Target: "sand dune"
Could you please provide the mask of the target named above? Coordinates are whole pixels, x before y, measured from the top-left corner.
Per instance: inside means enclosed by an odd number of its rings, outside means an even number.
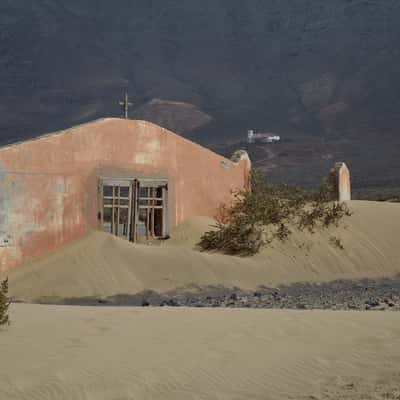
[[[400,399],[400,312],[306,311],[237,309],[157,308],[46,306],[33,304],[12,304],[10,308],[11,326],[0,329],[0,400],[47,400],[210,399],[393,399]],[[172,238],[158,246],[135,245],[101,232],[94,232],[54,253],[9,272],[11,295],[18,299],[35,300],[49,296],[57,298],[114,295],[152,289],[161,292],[180,287],[210,285],[237,286],[245,289],[298,281],[325,281],[342,278],[380,277],[400,274],[400,204],[352,202],[353,216],[345,220],[344,226],[313,234],[297,231],[286,243],[276,243],[250,259],[198,252],[195,245],[202,232],[212,224],[212,220],[198,217],[187,221],[172,231]],[[332,234],[342,239],[345,249],[339,249],[328,242]]]
[[[340,399],[398,399],[400,376],[398,367],[400,362],[400,313],[390,312],[272,311],[264,310],[137,308],[101,308],[16,304],[11,307],[12,325],[0,332],[0,398],[10,400],[95,400],[162,399]]]
[[[245,289],[253,289],[260,285],[274,285],[300,281],[327,281],[342,278],[387,277],[400,273],[400,204],[353,201],[351,205],[354,215],[344,220],[343,226],[312,234],[296,231],[286,243],[277,242],[254,257],[244,258],[198,252],[194,247],[201,234],[213,221],[209,219],[197,218],[188,221],[173,230],[171,239],[160,246],[135,245],[101,232],[92,232],[80,240],[69,244],[56,252],[27,264],[9,273],[11,294],[15,299],[34,300],[45,297],[58,297],[111,296],[117,294],[135,293],[149,289],[161,292],[190,285],[222,285],[226,287],[236,286]],[[329,239],[332,235],[340,237],[345,247],[342,251],[330,243]]]

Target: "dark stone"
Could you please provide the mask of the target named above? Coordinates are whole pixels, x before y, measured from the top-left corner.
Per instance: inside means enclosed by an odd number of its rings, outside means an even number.
[[[167,303],[170,306],[174,307],[179,306],[179,303],[174,299],[169,299]]]
[[[371,307],[376,307],[380,305],[379,301],[372,299],[370,299],[366,301],[365,304],[369,305]]]
[[[400,276],[396,278],[383,280],[365,280],[359,281],[343,280],[316,284],[312,283],[297,283],[287,286],[282,286],[277,289],[261,287],[254,291],[245,291],[237,288],[231,289],[220,287],[207,288],[194,293],[176,290],[167,294],[160,294],[148,291],[137,294],[123,294],[111,296],[106,298],[90,297],[60,299],[56,298],[42,298],[35,301],[45,304],[91,305],[96,306],[149,306],[154,305],[175,307],[179,306],[202,307],[244,307],[285,309],[304,309],[367,310],[376,310],[389,307],[393,310],[400,309]]]

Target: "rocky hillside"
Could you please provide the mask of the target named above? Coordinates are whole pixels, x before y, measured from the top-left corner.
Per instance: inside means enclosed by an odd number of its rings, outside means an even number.
[[[227,146],[238,145],[249,128],[271,131],[281,135],[290,145],[278,151],[273,148],[274,160],[256,154],[271,151],[267,148],[254,151],[253,158],[273,176],[287,176],[301,183],[301,176],[291,175],[301,164],[304,175],[315,176],[319,164],[345,158],[356,173],[355,181],[359,186],[378,185],[398,185],[400,178],[399,150],[400,62],[400,4],[398,0],[254,0],[202,0],[121,0],[117,3],[106,0],[1,0],[0,8],[0,144],[65,127],[99,117],[120,115],[118,101],[127,89],[135,105],[134,117],[150,119],[208,146],[227,150]]]

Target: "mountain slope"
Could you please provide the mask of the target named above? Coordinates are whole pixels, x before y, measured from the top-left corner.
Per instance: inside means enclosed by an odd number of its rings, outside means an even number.
[[[102,116],[117,116],[121,113],[117,102],[127,89],[136,107],[135,117],[149,117],[140,114],[141,106],[155,99],[192,104],[210,117],[210,122],[195,129],[189,121],[181,133],[209,146],[237,143],[249,128],[275,131],[286,139],[309,144],[312,152],[318,152],[316,143],[322,140],[329,150],[358,168],[356,180],[368,183],[369,171],[383,168],[379,159],[385,159],[382,174],[397,182],[400,178],[400,166],[395,156],[400,148],[399,126],[400,52],[398,45],[400,34],[400,3],[396,0],[333,0],[326,2],[315,0],[253,0],[249,2],[230,0],[179,1],[175,0],[121,0],[117,4],[104,0],[93,1],[3,0],[0,5],[0,144],[65,127]],[[339,140],[358,150],[356,155],[340,150],[338,155],[332,150]],[[275,161],[279,167],[285,163],[278,157]],[[305,163],[304,170],[316,168]],[[291,174],[291,169],[283,169],[283,174]]]

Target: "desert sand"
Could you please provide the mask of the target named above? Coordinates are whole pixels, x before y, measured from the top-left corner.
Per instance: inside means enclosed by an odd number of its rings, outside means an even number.
[[[400,313],[392,312],[290,311],[267,310],[170,308],[155,308],[54,306],[15,304],[11,307],[12,325],[0,330],[0,398],[7,400],[56,400],[204,399],[398,399],[400,395]]]
[[[25,400],[232,399],[400,399],[400,313],[391,311],[302,311],[251,309],[94,307],[44,305],[13,303],[10,308],[11,325],[0,329],[0,399]],[[198,252],[196,245],[201,234],[213,224],[212,220],[199,217],[188,220],[171,232],[171,239],[158,246],[135,245],[101,232],[93,232],[53,253],[9,272],[11,294],[15,299],[33,301],[49,296],[53,298],[99,296],[138,292],[150,289],[161,292],[184,287],[214,285],[251,289],[261,285],[274,285],[302,281],[327,281],[343,278],[390,277],[400,273],[400,204],[350,202],[355,215],[345,219],[343,226],[315,233],[297,232],[285,243],[277,243],[253,257],[244,258]],[[342,251],[328,242],[331,235],[340,237],[345,247]]]
[[[275,242],[256,256],[245,258],[199,252],[196,245],[202,233],[214,223],[212,219],[199,217],[187,221],[171,231],[171,238],[158,246],[133,244],[99,231],[95,231],[47,256],[31,262],[8,273],[10,281],[10,294],[17,300],[34,301],[45,297],[64,298],[93,296],[104,297],[119,294],[131,294],[147,290],[162,292],[178,288],[209,285],[253,289],[261,285],[272,286],[302,281],[328,281],[345,278],[390,277],[400,273],[400,204],[359,201],[351,201],[350,206],[354,213],[351,217],[346,217],[340,227],[318,231],[314,234],[295,231],[287,242]],[[339,236],[344,246],[343,250],[332,245],[328,239],[332,236]]]

